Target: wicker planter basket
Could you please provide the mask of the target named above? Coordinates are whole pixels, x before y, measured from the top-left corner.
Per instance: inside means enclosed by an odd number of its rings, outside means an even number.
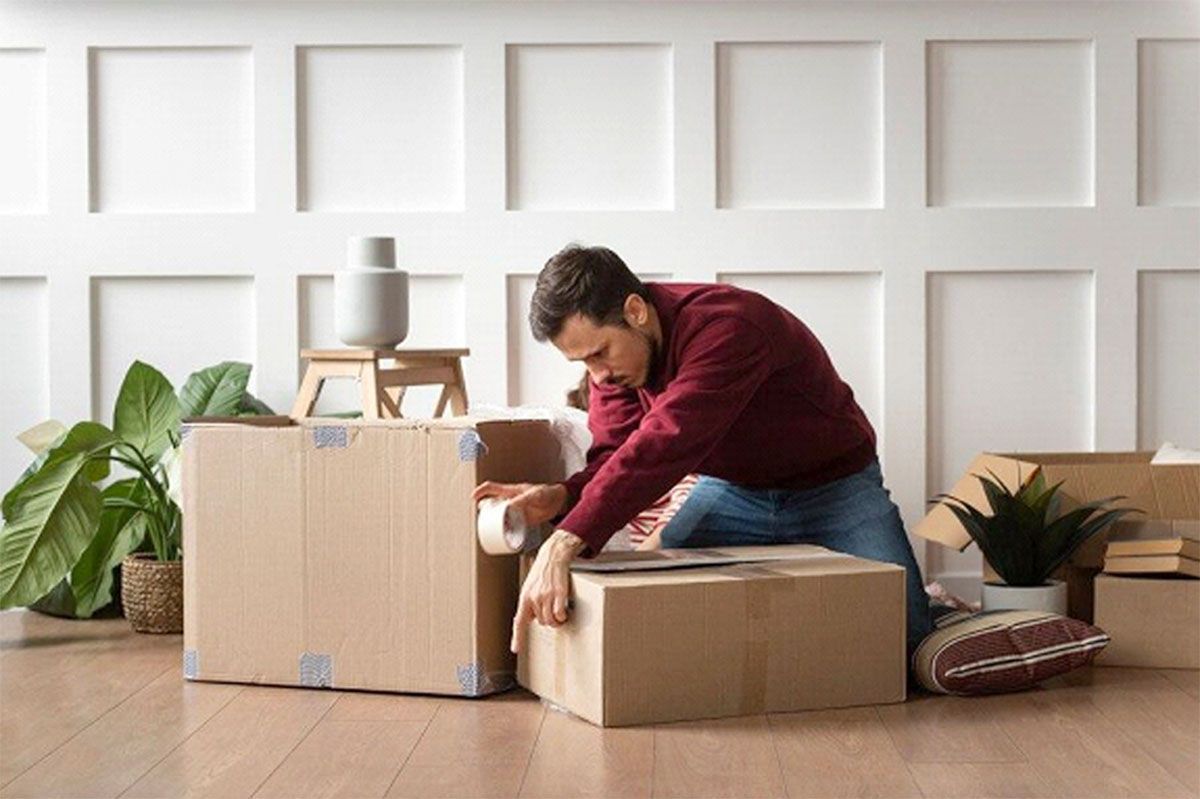
[[[135,631],[146,633],[181,633],[183,628],[183,576],[182,561],[157,561],[151,553],[137,553],[127,556],[122,563],[121,597],[125,615]]]

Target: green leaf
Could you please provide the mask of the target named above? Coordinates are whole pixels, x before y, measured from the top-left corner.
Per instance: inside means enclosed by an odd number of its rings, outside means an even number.
[[[243,396],[241,401],[238,407],[239,415],[263,415],[270,416],[277,415],[275,411],[264,402],[247,391]]]
[[[242,402],[252,367],[245,363],[226,361],[191,374],[186,381],[179,398],[182,418],[199,416],[235,416]]]
[[[29,605],[30,609],[56,616],[67,618],[76,618],[76,601],[68,578],[64,578],[57,583],[48,593]]]
[[[87,456],[105,454],[117,440],[112,432],[102,425],[94,422],[84,421],[73,426],[52,449],[43,452],[30,466],[5,495],[0,506],[0,511],[6,520],[12,518],[15,504],[30,479],[50,461],[63,459],[79,454]],[[106,457],[85,460],[84,472],[88,479],[94,482],[106,478],[110,472],[110,465]]]
[[[80,618],[87,618],[112,600],[113,569],[130,553],[140,545],[145,535],[146,515],[141,509],[149,499],[149,492],[140,477],[115,482],[100,493],[105,506],[101,512],[97,532],[72,569],[71,584],[76,602],[76,615]],[[120,501],[110,506],[110,501]]]
[[[30,604],[44,595],[72,568],[95,534],[101,510],[101,494],[83,472],[88,455],[76,453],[62,458],[51,458],[25,485],[15,500],[12,513],[0,531],[0,609]]]
[[[140,361],[135,361],[126,374],[120,389],[114,411],[113,431],[123,440],[134,446],[152,463],[170,443],[169,435],[178,431],[181,415],[180,404],[169,381],[154,368]]]

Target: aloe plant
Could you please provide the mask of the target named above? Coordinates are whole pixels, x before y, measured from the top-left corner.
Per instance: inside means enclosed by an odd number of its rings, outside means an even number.
[[[181,419],[196,416],[242,416],[274,413],[246,390],[251,366],[228,361],[191,374],[178,396],[161,372],[137,360],[126,373],[115,404],[111,429],[92,421],[80,421],[69,429],[51,420],[23,433],[21,439],[37,451],[36,459],[4,496],[0,506],[5,521],[0,529],[0,609],[30,604],[50,596],[53,605],[70,609],[84,619],[111,601],[114,569],[130,553],[147,546],[160,561],[180,558],[182,521],[179,504],[178,451]],[[109,478],[114,463],[131,474],[102,488],[96,484]]]
[[[1061,481],[1047,488],[1041,472],[1014,493],[989,470],[990,477],[974,475],[981,483],[990,507],[990,514],[948,494],[938,494],[935,499],[943,502],[956,516],[988,562],[1008,585],[1025,587],[1040,586],[1086,541],[1106,528],[1124,515],[1136,511],[1128,508],[1106,508],[1109,504],[1126,497],[1116,496],[1085,503],[1059,516]]]

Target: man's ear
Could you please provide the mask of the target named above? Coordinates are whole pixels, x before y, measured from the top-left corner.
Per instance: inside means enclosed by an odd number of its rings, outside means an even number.
[[[630,294],[626,299],[624,305],[624,318],[627,324],[632,327],[640,329],[645,326],[649,319],[649,311],[646,301],[640,296],[636,294]]]

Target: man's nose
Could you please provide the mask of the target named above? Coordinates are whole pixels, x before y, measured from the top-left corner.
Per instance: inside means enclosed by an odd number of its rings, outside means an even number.
[[[606,368],[598,367],[591,370],[592,381],[597,384],[601,384],[607,381],[612,375],[611,370]]]

